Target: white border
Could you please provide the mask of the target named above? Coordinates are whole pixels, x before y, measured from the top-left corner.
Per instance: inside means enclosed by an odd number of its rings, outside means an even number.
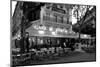
[[[9,63],[10,64],[9,60],[10,62],[10,0],[1,0],[0,5],[1,10],[0,11],[0,22],[1,20],[0,25],[0,67],[10,67]],[[99,67],[100,65],[100,44],[99,42],[100,38],[99,40],[100,34],[100,29],[99,31],[100,27],[99,29],[100,25],[99,27],[100,23],[100,19],[99,21],[100,17],[100,3],[99,5],[100,1],[100,0],[34,0],[35,1],[38,2],[36,1],[42,2],[40,1],[45,2],[51,2],[62,3],[77,4],[81,4],[92,5],[96,5],[97,7],[97,24],[96,22],[97,28],[97,61],[95,62],[86,62],[82,63],[84,62],[80,63],[75,63],[61,64],[44,65],[39,65],[36,67],[41,67],[39,66],[44,67],[53,67],[51,66],[56,67],[67,67],[65,66],[70,67],[75,67],[73,66],[81,67],[79,66],[84,67],[88,67],[86,66],[93,67]],[[33,1],[33,0],[27,0],[29,1]],[[25,67],[29,67],[31,66],[27,66]]]

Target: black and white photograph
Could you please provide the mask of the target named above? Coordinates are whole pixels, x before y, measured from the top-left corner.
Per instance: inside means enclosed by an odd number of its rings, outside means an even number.
[[[91,62],[95,62],[96,60],[96,5],[79,4],[63,3],[42,2],[31,1],[27,1],[11,0],[11,8],[10,6],[11,12],[11,26],[10,24],[11,32],[11,46],[10,50],[11,49],[10,53],[11,53],[10,57],[11,61],[10,61],[12,67],[23,66],[33,66],[38,65],[57,64],[68,63]]]

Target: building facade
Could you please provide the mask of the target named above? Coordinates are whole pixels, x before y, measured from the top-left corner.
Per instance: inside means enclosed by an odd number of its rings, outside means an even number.
[[[34,42],[35,45],[43,44],[41,45],[55,45],[60,44],[61,46],[64,42],[68,42],[72,40],[70,39],[78,38],[78,34],[72,31],[71,11],[70,7],[69,9],[68,9],[65,8],[65,5],[54,4],[50,4],[48,3],[41,7],[40,12],[40,19],[31,22],[32,24],[29,28],[25,29],[27,30],[25,31],[29,33],[30,41],[30,42],[32,46]],[[66,10],[70,10],[68,11]]]

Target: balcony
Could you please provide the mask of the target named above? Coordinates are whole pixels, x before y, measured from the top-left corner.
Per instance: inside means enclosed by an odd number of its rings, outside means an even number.
[[[69,29],[71,26],[72,25],[66,23],[68,22],[64,20],[62,21],[61,19],[57,18],[57,19],[53,17],[43,16],[43,24],[48,25],[46,26],[51,26],[58,27],[65,28]]]

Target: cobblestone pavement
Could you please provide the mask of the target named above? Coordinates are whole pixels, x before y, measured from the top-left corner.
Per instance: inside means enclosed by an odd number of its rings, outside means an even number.
[[[25,62],[28,62],[24,64],[24,62],[22,65],[37,65],[46,64],[50,64],[63,63],[70,63],[74,62],[72,63],[77,62],[84,62],[95,61],[96,60],[96,56],[95,53],[91,53],[79,52],[69,52],[71,53],[60,56],[53,57],[52,59],[44,59],[40,61],[36,61],[30,60]],[[49,58],[49,57],[48,56],[48,58]],[[28,63],[29,64],[27,64],[27,63]]]
[[[56,58],[57,59],[47,60],[41,62],[35,63],[38,64],[42,64],[55,63],[64,63],[67,62],[65,63],[74,62],[83,62],[87,61],[85,62],[91,61],[95,61],[96,59],[95,53],[85,53],[81,52],[83,53],[78,52],[75,52],[71,53],[65,56]]]

